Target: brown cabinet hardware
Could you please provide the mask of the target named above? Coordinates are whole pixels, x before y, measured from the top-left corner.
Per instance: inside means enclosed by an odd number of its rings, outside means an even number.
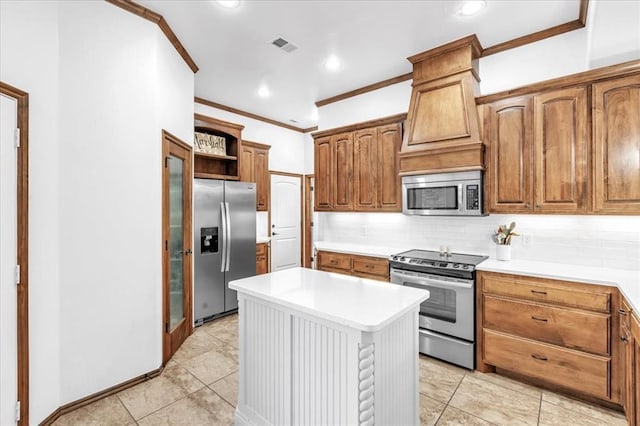
[[[620,336],[620,340],[625,343],[627,343],[629,339],[627,338],[629,337],[622,335],[624,336]]]
[[[535,294],[546,295],[547,295],[547,292],[545,291],[541,291],[533,290],[532,288],[531,293]]]
[[[619,316],[620,315],[625,316],[627,315],[627,311],[623,309],[618,309]]]
[[[531,357],[535,359],[543,361],[547,361],[549,359],[546,356],[542,355],[535,354],[531,354]]]
[[[545,322],[549,321],[546,318],[542,318],[534,316],[531,316],[531,319],[538,321]]]

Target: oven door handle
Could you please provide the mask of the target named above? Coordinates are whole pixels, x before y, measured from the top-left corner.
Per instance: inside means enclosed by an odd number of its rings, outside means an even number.
[[[412,283],[428,286],[442,288],[453,288],[473,289],[473,281],[467,282],[456,282],[440,280],[432,278],[426,278],[417,276],[413,274],[408,274],[394,270],[391,272],[392,282],[394,276],[404,278]]]

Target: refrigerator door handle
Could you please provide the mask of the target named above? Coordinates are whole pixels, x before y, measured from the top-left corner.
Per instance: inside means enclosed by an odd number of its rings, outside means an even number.
[[[227,231],[226,214],[225,203],[221,201],[220,205],[221,217],[221,227],[222,245],[221,254],[222,258],[221,263],[221,272],[225,272],[227,252]]]
[[[231,242],[231,228],[230,219],[229,204],[225,201],[226,223],[226,232],[227,232],[226,236],[227,240],[226,247],[226,267],[225,271],[228,272],[230,267]]]

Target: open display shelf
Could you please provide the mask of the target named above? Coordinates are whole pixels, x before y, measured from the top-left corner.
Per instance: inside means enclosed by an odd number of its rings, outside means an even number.
[[[206,153],[194,152],[194,177],[199,178],[203,178],[229,180],[239,180],[238,152],[240,152],[241,140],[241,133],[244,126],[216,119],[196,113],[194,124],[195,132],[199,132],[219,136],[225,138],[226,144],[226,155],[221,155]]]

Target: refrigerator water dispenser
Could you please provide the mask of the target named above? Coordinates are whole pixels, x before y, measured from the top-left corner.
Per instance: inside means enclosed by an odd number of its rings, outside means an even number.
[[[202,227],[201,230],[201,254],[212,253],[218,253],[218,227]]]

